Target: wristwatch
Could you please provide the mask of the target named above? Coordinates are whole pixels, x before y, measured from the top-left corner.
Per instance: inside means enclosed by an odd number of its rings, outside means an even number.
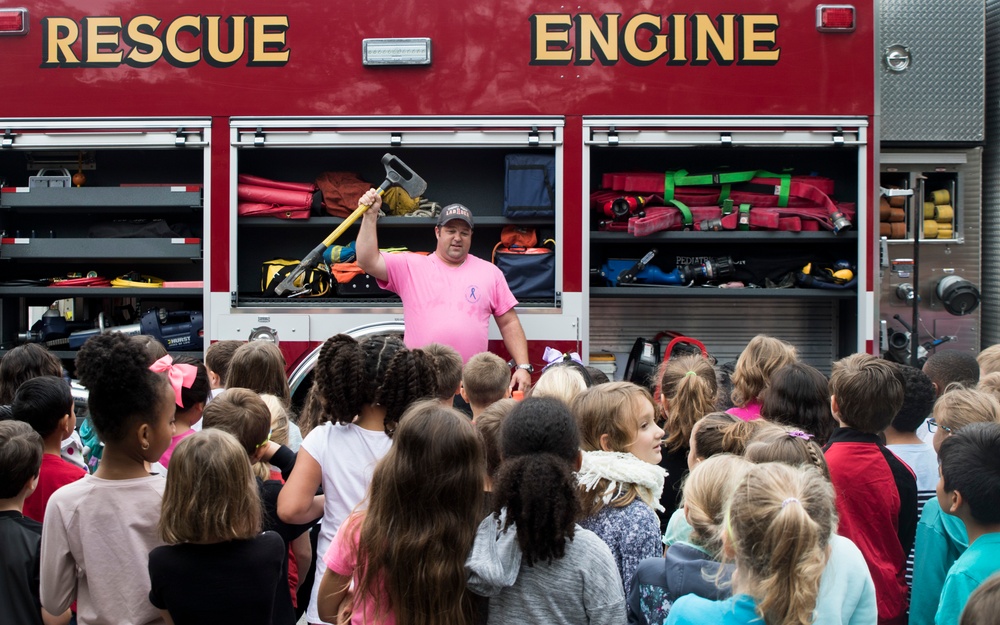
[[[523,364],[517,364],[516,369],[526,370],[529,374],[530,374],[534,373],[534,369],[532,365],[530,363],[527,363]]]

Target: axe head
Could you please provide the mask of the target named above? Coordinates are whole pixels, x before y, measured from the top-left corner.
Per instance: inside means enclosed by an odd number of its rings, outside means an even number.
[[[410,197],[415,198],[422,195],[426,191],[427,185],[426,181],[418,175],[404,163],[399,159],[391,154],[387,153],[382,157],[381,161],[386,171],[386,181],[390,184],[384,186],[387,188],[392,185],[400,186]]]

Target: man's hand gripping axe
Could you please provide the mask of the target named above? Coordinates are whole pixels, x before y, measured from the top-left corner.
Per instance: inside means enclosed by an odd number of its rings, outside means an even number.
[[[325,250],[365,212],[370,207],[365,205],[359,205],[357,209],[350,215],[296,266],[275,289],[275,293],[279,296],[289,294],[296,295],[304,290],[294,284],[301,276],[318,264]],[[394,185],[399,186],[413,198],[420,196],[426,191],[427,183],[403,162],[387,152],[381,160],[386,172],[386,177],[377,189],[379,196],[383,195],[388,188]]]

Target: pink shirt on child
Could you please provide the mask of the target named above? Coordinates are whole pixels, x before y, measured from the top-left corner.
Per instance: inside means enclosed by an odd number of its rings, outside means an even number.
[[[760,417],[761,403],[754,400],[742,407],[734,407],[727,410],[726,413],[735,416],[744,421],[750,421],[758,419]]]
[[[170,445],[161,457],[159,461],[162,466],[168,468],[170,459],[174,450],[181,440],[196,433],[196,429],[189,429],[189,430],[181,434],[176,435],[172,437]]]
[[[342,524],[324,557],[324,561],[328,570],[345,577],[351,577],[356,585],[362,573],[357,567],[356,553],[360,535],[361,524],[363,517],[353,516]],[[390,610],[379,619],[375,618],[375,603],[372,597],[366,594],[363,598],[355,595],[351,621],[351,625],[363,625],[367,623],[379,623],[383,625],[395,625],[395,614]],[[384,589],[380,589],[382,594],[379,598],[380,605],[384,611],[389,601]]]
[[[408,348],[418,348],[434,342],[451,346],[461,354],[464,362],[477,353],[487,351],[490,316],[501,316],[519,303],[511,292],[501,271],[493,264],[471,255],[458,268],[448,265],[434,254],[424,255],[409,253],[381,253],[387,267],[388,281],[378,281],[379,286],[397,293],[402,300],[404,308],[405,342]]]

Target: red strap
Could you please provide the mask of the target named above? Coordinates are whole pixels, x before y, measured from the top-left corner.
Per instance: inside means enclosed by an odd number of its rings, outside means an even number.
[[[102,277],[86,277],[84,278],[77,278],[58,280],[49,285],[52,287],[110,287],[111,285],[109,279]]]

